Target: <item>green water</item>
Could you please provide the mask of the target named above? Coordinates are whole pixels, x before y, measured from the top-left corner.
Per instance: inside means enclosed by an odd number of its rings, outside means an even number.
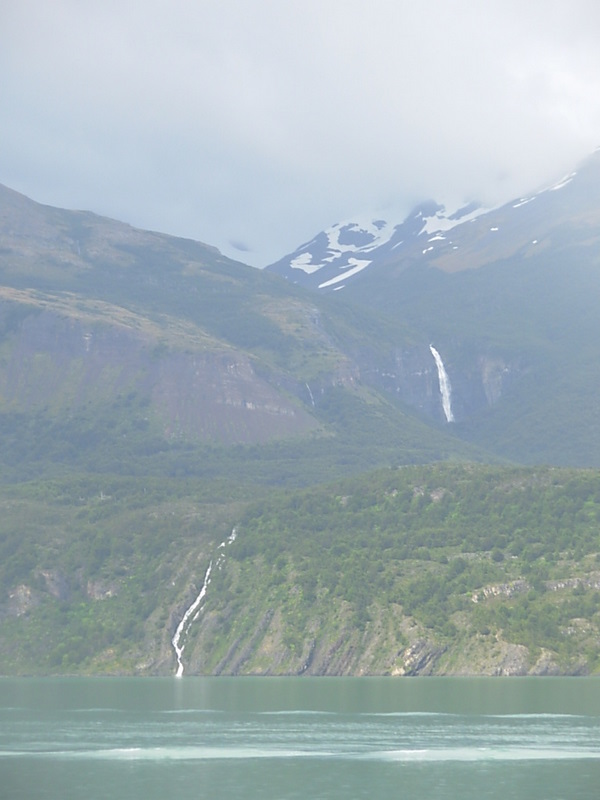
[[[600,681],[594,679],[312,678],[191,678],[178,679],[0,679],[0,798],[8,800],[46,798],[124,799],[285,798],[439,798],[523,800],[596,800],[600,795]]]

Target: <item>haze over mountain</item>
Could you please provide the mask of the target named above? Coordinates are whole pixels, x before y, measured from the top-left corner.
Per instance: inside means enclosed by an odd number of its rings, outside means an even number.
[[[434,202],[419,206],[403,223],[337,224],[262,273],[226,258],[211,246],[137,229],[96,215],[44,207],[4,187],[0,192],[2,250],[0,258],[5,325],[2,408],[54,415],[127,397],[147,406],[143,424],[166,441],[191,441],[227,444],[320,436],[339,423],[345,401],[329,399],[338,391],[356,405],[343,435],[355,436],[375,404],[388,420],[378,433],[390,460],[394,446],[400,460],[407,435],[409,459],[428,460],[437,447],[464,449],[461,439],[485,450],[492,457],[583,466],[600,465],[595,389],[600,362],[597,301],[600,206],[600,154],[598,150],[557,184],[488,211],[472,206],[450,213]],[[390,424],[397,434],[396,445],[384,430]],[[369,456],[355,466],[380,463]]]
[[[354,310],[340,310],[288,285],[276,277],[223,257],[216,249],[195,242],[144,231],[85,212],[67,211],[40,205],[4,187],[0,190],[1,284],[4,361],[0,367],[1,413],[33,415],[49,425],[73,418],[82,443],[114,438],[106,415],[122,417],[129,439],[164,459],[164,446],[212,444],[221,446],[292,440],[290,453],[305,439],[317,457],[349,459],[333,450],[329,438],[338,424],[335,403],[352,403],[355,423],[376,416],[373,447],[383,446],[388,461],[405,448],[410,460],[467,450],[463,445],[425,424],[389,400],[369,377],[375,366],[387,364],[389,346],[380,352],[379,342],[406,335],[404,328]],[[353,470],[382,462],[368,447],[356,460]],[[336,433],[336,441],[361,434],[353,423]]]
[[[419,207],[400,225],[377,219],[368,226],[350,222],[330,228],[268,268],[292,282],[344,299],[403,321],[413,331],[420,331],[420,342],[402,350],[395,366],[385,377],[386,387],[426,413],[434,413],[423,388],[432,342],[441,355],[451,385],[454,429],[457,435],[476,441],[498,453],[527,462],[596,464],[598,417],[595,390],[600,374],[598,295],[599,282],[600,154],[598,150],[557,183],[488,211],[471,206],[451,215],[435,202]],[[405,393],[408,375],[412,394]]]
[[[432,266],[450,272],[476,268],[507,257],[524,256],[534,247],[538,249],[562,247],[575,243],[573,237],[568,243],[556,240],[559,227],[579,228],[581,236],[593,230],[600,207],[600,149],[555,184],[490,210],[474,202],[457,210],[448,210],[433,199],[418,206],[401,222],[376,218],[363,221],[336,223],[267,268],[293,282],[315,289],[338,291],[368,268],[371,274],[381,265],[386,271],[386,277],[404,267],[417,265]]]
[[[544,674],[597,672],[600,664],[598,472],[574,468],[600,466],[600,316],[598,312],[600,153],[595,153],[559,184],[489,211],[471,208],[453,216],[435,204],[421,206],[401,225],[335,227],[286,260],[284,277],[230,260],[209,245],[138,229],[94,214],[43,206],[5,187],[0,188],[0,500],[3,511],[0,555],[0,672],[282,674]]]
[[[592,1],[492,0],[474,6],[472,0],[431,0],[427,5],[386,0],[303,0],[203,3],[130,0],[122,5],[38,0],[3,2],[0,11],[0,49],[3,79],[0,85],[0,181],[40,201],[67,208],[84,208],[146,228],[216,244],[224,254],[262,268],[329,223],[391,204],[402,210],[397,224],[415,204],[433,197],[454,207],[476,198],[489,205],[503,202],[565,171],[599,143],[600,95],[600,7]]]

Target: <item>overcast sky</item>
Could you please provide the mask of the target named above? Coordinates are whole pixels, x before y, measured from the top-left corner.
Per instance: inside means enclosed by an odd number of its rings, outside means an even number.
[[[43,203],[91,210],[143,227],[194,238],[217,246],[228,255],[259,267],[272,262],[334,222],[373,212],[401,217],[418,201],[432,197],[451,205],[477,198],[492,205],[557,179],[600,144],[600,4],[597,0],[560,2],[541,0],[238,0],[0,0],[0,181]]]

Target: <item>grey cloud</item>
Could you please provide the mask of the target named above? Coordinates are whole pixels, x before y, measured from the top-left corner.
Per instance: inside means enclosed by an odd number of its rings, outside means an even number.
[[[45,202],[87,208],[143,226],[201,239],[236,257],[240,241],[258,266],[273,260],[334,221],[389,205],[404,214],[415,201],[431,196],[453,202],[476,197],[493,204],[552,179],[599,144],[600,10],[594,2],[443,2],[419,4],[389,0],[345,0],[178,2],[168,5],[158,1],[91,4],[68,0],[24,0],[0,11],[0,130],[0,180]]]

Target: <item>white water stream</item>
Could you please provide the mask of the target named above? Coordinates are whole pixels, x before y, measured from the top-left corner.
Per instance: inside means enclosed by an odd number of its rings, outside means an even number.
[[[440,355],[433,345],[430,345],[430,350],[434,358],[436,365],[438,374],[438,378],[444,414],[447,422],[455,422],[451,404],[451,384]]]
[[[177,665],[176,677],[179,678],[183,676],[184,668],[182,658],[185,645],[182,640],[189,632],[192,622],[196,620],[202,610],[200,605],[205,597],[210,583],[210,578],[213,566],[213,561],[211,560],[206,571],[202,587],[199,593],[195,599],[185,612],[172,638],[172,644],[175,651],[178,667]],[[218,549],[223,549],[234,541],[237,536],[235,527],[231,534],[225,541],[220,544]],[[224,559],[224,552],[220,552],[217,558],[215,565],[220,570]]]
[[[314,399],[313,394],[307,381],[306,384],[305,384],[309,394],[312,406],[315,407],[315,403]]]

